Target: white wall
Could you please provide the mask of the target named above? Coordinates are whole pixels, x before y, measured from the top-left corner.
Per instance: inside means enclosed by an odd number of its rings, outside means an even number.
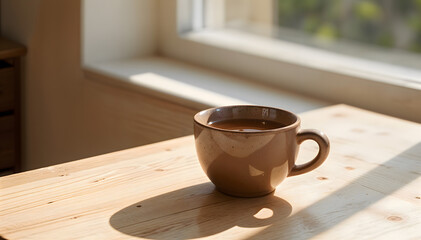
[[[100,62],[110,60],[136,57],[144,55],[149,55],[154,53],[156,49],[155,19],[156,5],[156,1],[152,0],[82,0],[82,23],[83,62],[86,63]]]

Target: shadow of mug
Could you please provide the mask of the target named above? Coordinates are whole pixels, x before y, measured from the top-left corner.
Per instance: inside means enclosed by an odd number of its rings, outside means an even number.
[[[232,228],[236,226],[246,228],[255,228],[268,226],[287,218],[291,214],[292,208],[290,204],[284,200],[271,194],[258,198],[237,198],[228,196],[216,191],[213,184],[209,183],[203,183],[153,197],[129,206],[119,211],[112,215],[109,221],[111,226],[124,234],[150,239],[189,239],[215,235]]]

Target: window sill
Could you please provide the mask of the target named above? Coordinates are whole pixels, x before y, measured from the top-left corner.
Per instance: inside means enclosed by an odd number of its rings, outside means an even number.
[[[238,76],[248,78],[300,94],[329,102],[346,104],[421,123],[421,112],[419,108],[421,101],[421,71],[415,69],[407,71],[403,68],[389,64],[381,64],[368,61],[359,61],[355,58],[327,52],[294,44],[270,39],[234,30],[215,30],[213,31],[190,32],[181,35],[175,34],[170,31],[161,31],[161,38],[166,40],[161,42],[160,53],[165,56],[197,64]]]
[[[347,75],[374,81],[386,84],[389,84],[421,90],[421,71],[416,68],[409,68],[387,63],[377,62],[327,51],[303,45],[262,36],[233,29],[221,29],[217,30],[207,30],[185,33],[180,37],[187,40],[220,48],[278,61],[315,69],[332,72],[343,75]],[[374,50],[370,52],[370,56],[376,56],[378,60],[384,58],[388,55],[379,50]],[[419,66],[420,57],[415,58],[415,54],[407,54],[407,58],[409,58]],[[354,48],[347,51],[370,51],[367,47],[365,49],[352,46]],[[403,62],[405,58],[404,54],[400,54],[395,56]]]
[[[87,78],[131,90],[168,101],[176,102],[190,108],[198,110],[214,106],[240,104],[250,104],[267,105],[287,109],[299,113],[329,105],[327,102],[284,91],[243,79],[238,78],[217,72],[161,57],[151,57],[149,58],[143,58],[120,60],[91,64],[84,66],[84,71]]]

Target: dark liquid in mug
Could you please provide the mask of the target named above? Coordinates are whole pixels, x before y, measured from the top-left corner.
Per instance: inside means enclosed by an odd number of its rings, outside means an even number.
[[[258,132],[263,130],[267,130],[285,127],[287,125],[277,122],[268,120],[254,119],[227,119],[229,120],[225,120],[213,122],[209,124],[211,126],[217,128],[229,130],[234,130],[244,132]]]

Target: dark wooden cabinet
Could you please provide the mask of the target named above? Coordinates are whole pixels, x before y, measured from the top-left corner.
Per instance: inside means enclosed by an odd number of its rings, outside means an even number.
[[[20,59],[26,52],[26,48],[19,44],[0,37],[0,170],[12,169],[16,172],[20,170],[21,164],[21,88]]]

